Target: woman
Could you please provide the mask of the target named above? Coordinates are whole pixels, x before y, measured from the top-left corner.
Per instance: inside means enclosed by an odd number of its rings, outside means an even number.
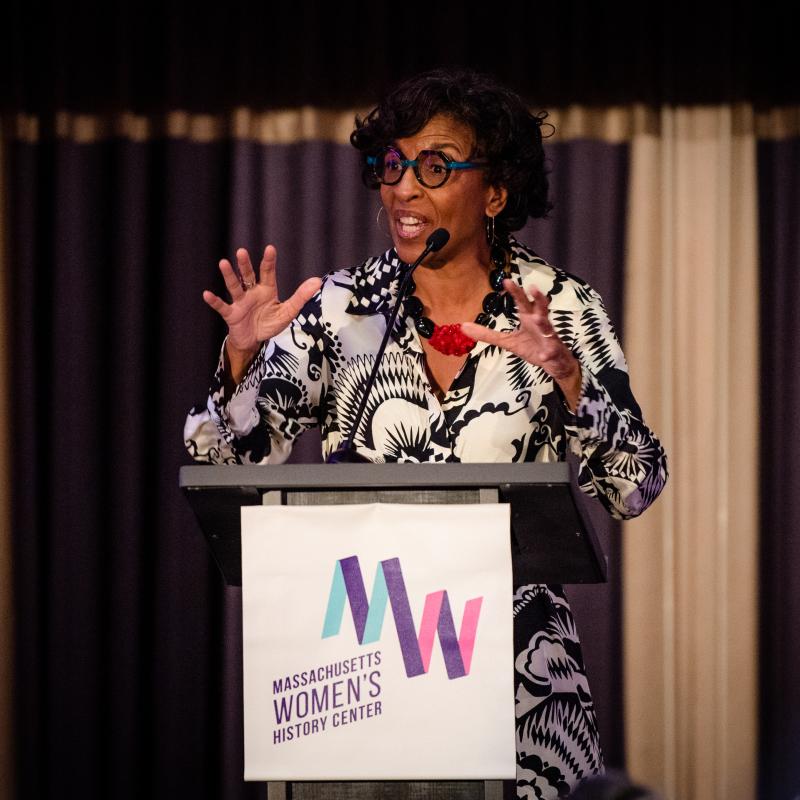
[[[519,97],[486,77],[468,71],[443,69],[420,76],[399,86],[363,120],[357,119],[351,142],[362,154],[366,184],[378,189],[394,248],[355,267],[304,282],[288,301],[279,302],[275,282],[275,248],[267,246],[257,274],[245,250],[237,251],[237,270],[226,259],[219,262],[231,303],[205,291],[204,300],[224,318],[229,330],[206,410],[190,413],[184,435],[193,457],[214,462],[281,463],[302,431],[319,424],[326,458],[349,435],[362,388],[387,324],[403,267],[417,258],[433,230],[446,228],[450,241],[417,268],[354,440],[355,448],[373,461],[562,461],[569,446],[580,458],[580,485],[618,518],[634,517],[655,500],[667,477],[663,449],[645,424],[628,385],[625,361],[599,296],[585,283],[547,264],[510,235],[532,217],[542,217],[549,209],[541,130],[543,117],[531,115]],[[562,797],[583,777],[603,770],[595,717],[571,612],[560,586],[518,586],[514,597],[518,784],[519,796]]]

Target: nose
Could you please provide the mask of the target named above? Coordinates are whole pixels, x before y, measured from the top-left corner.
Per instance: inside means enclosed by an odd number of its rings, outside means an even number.
[[[408,166],[404,172],[399,182],[393,187],[399,196],[403,198],[412,198],[418,196],[422,193],[423,189],[416,176],[412,167]]]

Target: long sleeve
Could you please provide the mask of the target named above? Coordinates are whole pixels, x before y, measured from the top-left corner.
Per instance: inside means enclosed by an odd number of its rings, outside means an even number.
[[[632,518],[643,512],[658,496],[668,477],[665,451],[659,441],[643,420],[641,411],[631,391],[624,356],[599,295],[586,286],[589,302],[573,315],[570,323],[556,314],[556,328],[569,326],[575,334],[572,349],[582,366],[582,387],[576,413],[569,416],[566,428],[571,450],[578,456],[580,463],[578,479],[581,489],[599,500],[616,519]]]
[[[210,463],[234,463],[253,464],[282,463],[288,458],[294,442],[302,432],[318,423],[317,412],[324,375],[321,342],[304,331],[302,321],[307,316],[302,314],[283,333],[263,345],[241,382],[228,397],[224,379],[223,347],[205,408],[194,408],[188,414],[184,429],[184,442],[194,460]]]

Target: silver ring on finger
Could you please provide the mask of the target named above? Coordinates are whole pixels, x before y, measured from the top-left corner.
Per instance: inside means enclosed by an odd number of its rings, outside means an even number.
[[[243,279],[241,280],[243,290],[246,291],[253,288],[256,284],[256,281],[251,278],[249,279]]]

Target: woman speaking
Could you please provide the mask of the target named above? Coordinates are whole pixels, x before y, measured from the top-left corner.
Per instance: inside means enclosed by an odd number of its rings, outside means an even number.
[[[398,85],[365,119],[358,119],[350,140],[362,155],[364,181],[378,192],[394,248],[357,266],[305,281],[288,300],[280,302],[275,279],[276,250],[268,245],[256,272],[245,249],[219,264],[231,302],[205,291],[204,300],[226,321],[228,332],[206,409],[190,412],[185,429],[186,446],[195,459],[220,463],[280,463],[287,458],[295,439],[307,428],[319,425],[326,458],[350,438],[359,454],[374,462],[547,462],[563,460],[569,447],[580,459],[579,485],[618,519],[639,515],[659,494],[667,478],[664,450],[645,422],[629,387],[625,360],[599,295],[588,284],[549,264],[511,236],[531,217],[544,217],[550,208],[541,132],[543,117],[531,114],[520,97],[487,77],[467,70],[440,69]],[[560,586],[527,585],[514,588],[517,784],[520,797],[564,797],[582,777],[603,771],[596,721],[571,611]],[[356,413],[396,300],[402,305],[356,430]],[[441,228],[450,233],[445,245],[424,258],[398,299],[402,272],[421,255],[431,234]]]

